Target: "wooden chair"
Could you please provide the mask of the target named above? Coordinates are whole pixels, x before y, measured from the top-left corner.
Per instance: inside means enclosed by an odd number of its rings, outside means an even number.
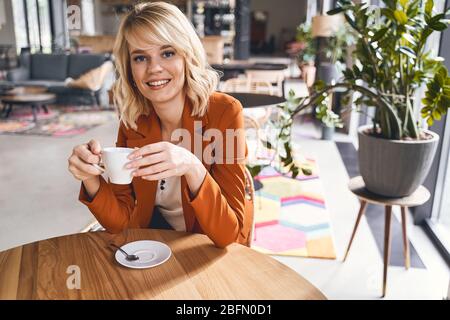
[[[274,95],[274,89],[271,83],[267,81],[259,80],[261,81],[252,81],[246,77],[244,78],[232,78],[225,81],[222,88],[222,91],[229,92],[240,92],[259,93],[263,93],[271,95]]]
[[[253,178],[251,175],[250,171],[245,166],[245,179],[246,177],[245,186],[245,219],[251,219],[252,222],[251,227],[246,245],[246,246],[251,247],[251,245],[254,235],[255,222],[254,213],[254,203],[255,195],[254,197],[255,191],[253,182]]]
[[[273,87],[272,84],[267,81],[251,81],[247,78],[233,78],[225,81],[222,88],[222,91],[227,92],[238,92],[261,93],[274,95]],[[272,107],[261,107],[259,108],[252,108],[252,110],[247,109],[247,115],[254,114],[252,117],[257,120],[258,124],[262,126],[268,121],[273,111]]]
[[[223,83],[222,90],[222,91],[227,92],[250,92],[251,88],[250,86],[247,78],[232,78],[227,80]]]
[[[250,162],[254,159],[256,159],[257,154],[259,145],[258,145],[261,140],[261,138],[259,134],[260,128],[260,126],[257,119],[249,115],[244,114],[244,127],[246,131],[247,147],[250,147],[249,150],[249,155],[248,159]],[[251,137],[249,136],[250,130],[254,130],[254,131],[256,135],[255,137]],[[256,143],[255,145],[251,147],[249,145],[250,140],[251,141]]]
[[[206,36],[202,38],[201,37],[201,41],[206,53],[208,63],[211,64],[222,64],[223,62],[224,50],[225,41],[223,37],[219,36]]]
[[[246,70],[246,76],[250,83],[255,82],[262,82],[269,83],[274,90],[274,94],[280,96],[284,96],[283,89],[283,82],[285,78],[285,70]],[[276,84],[274,88],[272,84]]]

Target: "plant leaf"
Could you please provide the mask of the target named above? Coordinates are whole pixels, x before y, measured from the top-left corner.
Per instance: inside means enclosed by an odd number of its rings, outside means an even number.
[[[430,16],[431,16],[433,7],[434,7],[434,1],[432,0],[427,0],[426,4],[425,5],[425,13]]]
[[[405,12],[404,12],[400,10],[395,10],[393,14],[394,14],[395,19],[402,25],[406,24],[408,22],[408,18]]]
[[[443,30],[447,29],[447,25],[444,23],[440,22],[436,22],[434,23],[430,25],[429,25],[431,29],[435,30],[436,31],[445,31]]]
[[[405,46],[401,46],[399,49],[400,52],[403,53],[409,57],[413,59],[416,59],[417,58],[415,53],[414,52],[411,48]]]
[[[403,33],[402,36],[405,39],[411,44],[414,46],[416,46],[416,42],[414,38],[411,34],[407,33]]]
[[[388,29],[387,27],[383,28],[382,28],[375,33],[371,40],[373,42],[375,42],[382,38],[384,36]]]
[[[441,121],[441,115],[439,111],[438,110],[434,110],[432,113],[433,118],[439,121],[440,119]]]
[[[328,15],[334,15],[340,13],[344,11],[344,8],[340,7],[333,9],[328,11],[327,14]]]

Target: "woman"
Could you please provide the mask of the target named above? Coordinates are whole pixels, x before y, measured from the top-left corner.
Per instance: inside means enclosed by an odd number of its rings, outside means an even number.
[[[204,233],[219,247],[224,247],[233,242],[248,243],[252,220],[252,211],[246,214],[245,179],[245,141],[242,134],[233,135],[231,141],[224,138],[223,149],[231,149],[233,153],[231,159],[225,151],[215,150],[211,153],[215,162],[205,160],[201,155],[213,140],[208,140],[202,135],[208,130],[216,130],[225,137],[229,129],[243,129],[242,105],[236,100],[224,94],[214,92],[218,82],[218,75],[207,64],[204,49],[192,26],[182,12],[176,7],[167,3],[156,2],[137,5],[122,21],[114,48],[118,77],[113,90],[115,103],[120,109],[121,119],[116,146],[137,148],[130,156],[129,168],[133,168],[134,179],[130,185],[115,185],[104,180],[100,171],[91,165],[100,162],[101,146],[96,140],[75,147],[69,161],[69,170],[75,178],[82,181],[79,201],[85,204],[107,230],[116,233],[128,228],[166,227],[181,231]],[[176,132],[182,129],[189,133],[188,139],[179,140]],[[201,139],[198,147],[198,133]]]

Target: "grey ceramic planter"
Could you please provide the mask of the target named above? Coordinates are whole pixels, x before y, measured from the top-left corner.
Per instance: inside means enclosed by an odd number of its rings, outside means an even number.
[[[437,134],[427,130],[425,132],[431,135],[432,139],[416,141],[391,140],[373,137],[364,133],[366,129],[371,128],[371,124],[367,126],[363,126],[358,129],[359,147],[358,151],[360,172],[368,190],[377,194],[389,197],[402,197],[412,194],[424,181],[429,171],[438,145],[439,137]]]
[[[323,81],[327,84],[331,84],[333,81],[337,81],[341,76],[338,71],[335,64],[330,63],[326,62],[323,62],[318,65],[316,78]]]
[[[333,140],[335,129],[335,127],[329,127],[323,124],[322,125],[322,134],[321,139],[324,140]]]

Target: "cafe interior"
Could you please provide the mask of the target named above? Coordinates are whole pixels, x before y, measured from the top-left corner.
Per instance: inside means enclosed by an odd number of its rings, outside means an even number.
[[[117,77],[113,47],[122,17],[140,1],[126,0],[0,0],[0,299],[218,299],[443,300],[450,299],[450,121],[446,111],[450,106],[450,80],[445,68],[450,66],[450,32],[444,12],[450,1],[428,1],[425,7],[421,1],[243,0],[168,0],[184,13],[200,39],[210,66],[221,74],[217,90],[232,96],[242,103],[248,153],[246,164],[246,191],[253,213],[251,238],[247,246],[236,243],[219,249],[204,235],[183,232],[133,229],[110,235],[78,198],[81,184],[67,171],[67,160],[74,146],[96,139],[103,146],[115,146],[119,124],[118,107],[114,103],[112,87]],[[154,253],[146,252],[145,241],[159,241]],[[143,255],[135,263],[128,257],[141,251]],[[422,19],[420,28],[413,24]],[[113,240],[118,249],[108,245]]]

